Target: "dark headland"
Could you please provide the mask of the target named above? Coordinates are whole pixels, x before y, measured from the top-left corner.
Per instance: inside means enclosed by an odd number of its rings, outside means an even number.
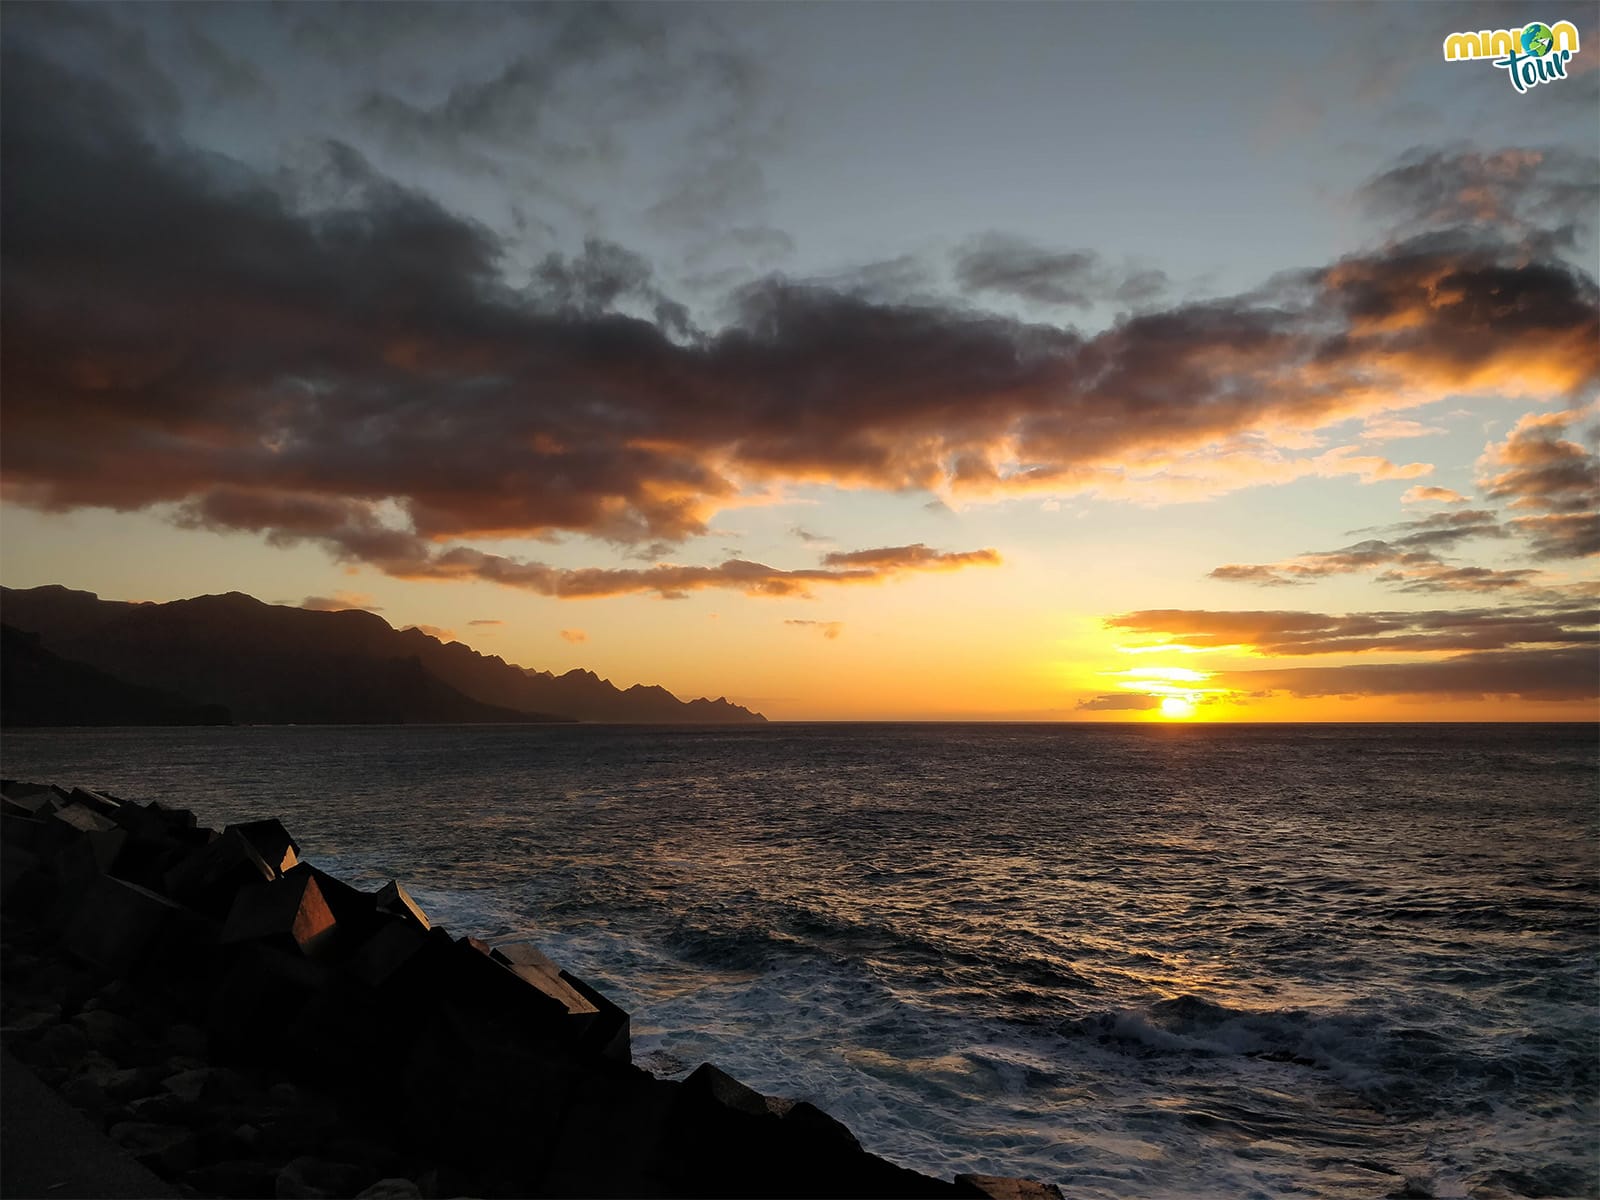
[[[1060,1198],[1053,1185],[964,1174],[949,1182],[902,1168],[863,1150],[847,1127],[807,1102],[764,1096],[706,1063],[682,1081],[659,1079],[631,1063],[629,1014],[528,944],[490,946],[432,924],[397,881],[373,893],[357,890],[300,859],[300,846],[276,818],[207,829],[187,810],[123,801],[102,792],[0,781],[0,957],[6,1112],[0,1127],[0,1195],[154,1195],[146,1167],[172,1195],[247,1197],[619,1196],[954,1197]],[[87,1118],[23,1101],[37,1078]]]
[[[269,604],[238,592],[160,603],[122,602],[54,585],[25,589],[0,588],[6,648],[0,663],[0,720],[9,725],[227,724],[358,724],[588,722],[732,724],[763,722],[765,717],[721,698],[681,700],[663,687],[640,684],[623,689],[585,669],[558,674],[525,668],[412,628],[396,629],[376,613],[361,610],[319,611]]]

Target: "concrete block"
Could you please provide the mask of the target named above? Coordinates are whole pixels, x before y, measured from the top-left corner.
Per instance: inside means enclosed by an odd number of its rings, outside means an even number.
[[[631,1019],[628,1013],[582,979],[563,969],[559,978],[596,1008],[597,1013],[583,1035],[583,1043],[587,1049],[604,1058],[621,1063],[631,1063]]]
[[[379,911],[415,924],[425,931],[431,928],[430,920],[398,881],[392,880],[376,893],[375,906]]]
[[[299,862],[298,854],[299,846],[276,817],[229,825],[224,828],[224,834],[235,831],[253,846],[262,859],[280,873],[287,872]]]
[[[273,941],[285,948],[292,947],[308,957],[318,957],[330,949],[337,925],[316,878],[308,874],[297,874],[239,889],[223,926],[220,940],[223,946],[248,941]]]
[[[231,910],[236,896],[243,888],[275,879],[279,875],[235,829],[204,846],[192,850],[165,873],[166,894],[200,912],[218,919],[225,919]]]
[[[87,884],[62,936],[63,947],[76,957],[118,975],[126,975],[143,962],[148,951],[161,936],[166,925],[179,921],[182,909],[171,900],[145,888],[111,876],[98,875]]]
[[[69,803],[81,804],[103,815],[112,815],[122,806],[122,802],[109,794],[91,789],[75,787],[68,794]]]

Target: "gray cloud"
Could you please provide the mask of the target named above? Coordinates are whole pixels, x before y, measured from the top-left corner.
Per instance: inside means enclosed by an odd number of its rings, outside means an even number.
[[[1086,308],[1098,301],[1141,303],[1154,300],[1167,290],[1169,282],[1163,272],[1147,269],[1114,269],[1090,250],[1049,251],[1012,235],[989,233],[971,240],[953,255],[956,279],[963,291],[998,293],[1040,304]]]

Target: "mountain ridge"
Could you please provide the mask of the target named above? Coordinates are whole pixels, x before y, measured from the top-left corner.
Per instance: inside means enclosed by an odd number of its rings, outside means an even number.
[[[225,705],[241,723],[280,723],[567,720],[654,723],[754,723],[766,718],[722,699],[681,701],[660,685],[635,684],[624,690],[581,667],[559,676],[522,667],[458,642],[446,643],[416,628],[396,629],[378,614],[355,609],[325,612],[271,604],[237,591],[159,603],[103,600],[91,592],[48,585],[30,589],[0,588],[0,611],[8,624],[37,635],[47,651],[137,685],[170,692],[198,703]]]

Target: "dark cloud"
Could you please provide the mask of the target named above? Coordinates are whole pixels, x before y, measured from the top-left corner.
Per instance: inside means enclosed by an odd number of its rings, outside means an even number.
[[[1139,469],[1164,479],[1173,460],[1282,429],[1307,430],[1390,406],[1393,393],[1433,398],[1474,388],[1567,393],[1600,378],[1594,279],[1495,240],[1492,231],[1413,240],[1278,280],[1268,292],[1140,313],[1093,337],[948,302],[879,298],[870,287],[765,280],[740,291],[725,328],[690,330],[640,255],[603,241],[543,262],[526,288],[507,282],[501,239],[337,150],[317,187],[286,183],[145,135],[107,85],[69,74],[8,41],[1,79],[5,188],[0,190],[0,385],[5,393],[4,486],[11,500],[45,509],[166,507],[183,522],[323,545],[342,559],[421,578],[485,577],[561,596],[733,586],[776,594],[898,570],[960,565],[948,556],[791,570],[744,562],[612,572],[562,571],[481,551],[483,540],[581,534],[652,550],[707,533],[709,519],[748,488],[789,481],[972,494],[1098,488],[1140,493]],[[1262,481],[1253,466],[1219,462],[1203,493]],[[1375,460],[1322,456],[1313,468],[1365,473]]]
[[[845,623],[838,621],[822,621],[802,619],[785,619],[784,625],[811,629],[820,634],[825,640],[835,640],[840,636]]]
[[[474,619],[469,621],[468,624],[475,627],[486,626],[500,626],[506,623],[500,619]]]
[[[1086,308],[1099,301],[1142,303],[1154,300],[1169,287],[1165,273],[1148,269],[1115,269],[1106,264],[1097,253],[1088,250],[1050,251],[1014,236],[992,232],[971,240],[953,254],[956,281],[964,291],[998,293],[1040,304]]]
[[[1600,157],[1553,148],[1511,149],[1483,153],[1469,148],[1417,148],[1363,186],[1361,197],[1380,214],[1418,228],[1454,227],[1487,224],[1513,229],[1558,245],[1570,245],[1593,236],[1595,213],[1595,181],[1600,175]]]
[[[1509,536],[1490,510],[1464,510],[1430,515],[1388,527],[1385,539],[1370,539],[1336,550],[1311,552],[1270,564],[1228,564],[1209,571],[1208,578],[1266,586],[1304,584],[1331,576],[1363,572],[1388,565],[1397,568],[1378,576],[1379,581],[1400,584],[1402,590],[1484,590],[1496,579],[1500,587],[1520,586],[1527,578],[1540,574],[1535,571],[1493,572],[1472,568],[1446,568],[1435,552],[1471,538],[1503,538]]]
[[[559,635],[563,640],[574,644],[587,642],[588,638],[587,633],[581,629],[563,629],[559,631]]]
[[[1480,488],[1491,498],[1508,501],[1510,509],[1524,514],[1511,519],[1510,526],[1528,539],[1536,559],[1578,558],[1600,553],[1600,455],[1565,436],[1570,428],[1585,418],[1585,412],[1573,411],[1527,415],[1520,420],[1503,442],[1490,446],[1480,461]]]
[[[1412,696],[1446,699],[1518,698],[1524,700],[1565,701],[1592,701],[1600,697],[1600,678],[1592,645],[1584,648],[1483,652],[1430,662],[1369,664],[1331,667],[1285,668],[1221,672],[1210,682],[1247,691],[1285,692],[1298,697],[1344,696],[1349,695]]]
[[[1418,485],[1409,489],[1401,496],[1402,503],[1426,503],[1460,504],[1469,503],[1468,498],[1450,488]]]
[[[1506,607],[1410,612],[1385,611],[1343,614],[1291,611],[1144,610],[1107,618],[1107,628],[1197,649],[1244,647],[1265,655],[1288,656],[1369,652],[1410,653],[1509,650],[1543,646],[1594,647],[1600,610],[1582,599]]]
[[[1543,572],[1532,569],[1495,569],[1472,566],[1450,566],[1440,563],[1429,563],[1424,565],[1392,569],[1376,576],[1378,582],[1389,584],[1399,591],[1417,593],[1440,592],[1468,592],[1487,593],[1519,590],[1529,587],[1543,576]]]
[[[1077,702],[1076,709],[1080,711],[1138,711],[1157,709],[1163,701],[1159,696],[1131,693],[1111,693],[1097,696]]]
[[[845,552],[830,552],[823,557],[823,564],[828,567],[855,567],[879,570],[910,570],[951,569],[975,565],[999,565],[1000,557],[994,550],[988,549],[966,552],[943,552],[932,549],[920,542],[912,545]]]

